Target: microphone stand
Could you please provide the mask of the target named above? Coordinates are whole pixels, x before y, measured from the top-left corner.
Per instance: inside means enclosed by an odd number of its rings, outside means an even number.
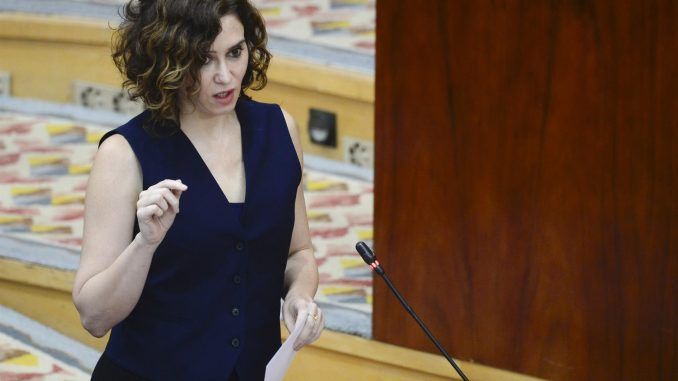
[[[370,248],[363,242],[361,241],[356,244],[356,249],[366,263],[379,275],[383,278],[387,285],[405,309],[415,320],[428,337],[434,344],[441,353],[453,367],[463,381],[469,381],[467,377],[426,326],[424,323],[414,311],[392,283],[390,279],[381,266]]]

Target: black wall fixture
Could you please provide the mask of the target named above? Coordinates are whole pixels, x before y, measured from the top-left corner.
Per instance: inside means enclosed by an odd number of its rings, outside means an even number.
[[[328,111],[311,108],[309,111],[309,121],[308,130],[310,138],[313,143],[334,148],[337,148],[337,137],[336,114]]]

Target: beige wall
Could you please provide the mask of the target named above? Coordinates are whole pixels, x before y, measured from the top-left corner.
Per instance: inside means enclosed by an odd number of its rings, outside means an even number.
[[[72,102],[72,82],[78,80],[112,86],[120,86],[121,78],[110,57],[110,44],[112,32],[106,23],[75,19],[16,14],[0,14],[0,71],[10,72],[12,82],[11,95],[17,97],[34,98],[63,103]],[[269,85],[262,92],[252,92],[256,100],[279,103],[295,117],[301,133],[305,152],[343,161],[343,137],[348,136],[372,142],[374,137],[374,93],[374,82],[371,76],[326,68],[276,56],[269,69]],[[335,112],[337,116],[339,146],[335,149],[322,147],[311,144],[307,132],[308,114],[311,107]]]

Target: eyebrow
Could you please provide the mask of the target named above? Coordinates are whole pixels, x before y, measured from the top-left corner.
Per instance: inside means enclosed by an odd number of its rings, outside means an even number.
[[[236,48],[241,47],[239,46],[246,42],[245,38],[244,40],[243,38],[242,40],[232,46],[227,49],[227,51],[230,51]],[[217,52],[211,49],[208,53],[213,54]]]

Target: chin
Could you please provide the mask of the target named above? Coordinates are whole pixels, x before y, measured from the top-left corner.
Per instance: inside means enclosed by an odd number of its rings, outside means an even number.
[[[211,105],[208,107],[202,107],[197,111],[204,116],[211,117],[225,115],[230,113],[234,111],[235,107],[235,102],[226,106],[216,105]]]

